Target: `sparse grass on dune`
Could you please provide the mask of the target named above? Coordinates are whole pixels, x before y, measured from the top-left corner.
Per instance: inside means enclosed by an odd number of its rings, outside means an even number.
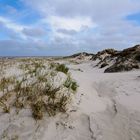
[[[41,59],[24,59],[19,61],[18,62],[18,68],[22,71],[22,75],[18,77],[4,77],[0,79],[0,93],[2,93],[1,97],[0,98],[0,106],[3,110],[3,112],[8,113],[9,113],[11,108],[15,108],[20,111],[23,108],[31,108],[32,114],[33,117],[38,120],[38,119],[42,119],[47,112],[49,116],[53,116],[60,112],[64,112],[63,113],[67,111],[67,106],[71,99],[72,93],[77,91],[77,87],[78,87],[76,82],[72,80],[72,79],[68,73],[68,69],[64,64],[60,64],[52,62],[49,62],[41,61]],[[66,76],[67,77],[66,81],[57,87],[55,85],[54,77],[57,76],[58,71],[59,72],[63,72]]]

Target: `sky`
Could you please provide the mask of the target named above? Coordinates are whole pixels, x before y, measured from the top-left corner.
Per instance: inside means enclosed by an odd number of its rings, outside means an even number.
[[[140,0],[0,0],[0,56],[53,56],[70,55],[74,53],[81,52],[86,52],[95,53],[98,51],[108,48],[113,48],[119,50],[130,47],[140,43]]]

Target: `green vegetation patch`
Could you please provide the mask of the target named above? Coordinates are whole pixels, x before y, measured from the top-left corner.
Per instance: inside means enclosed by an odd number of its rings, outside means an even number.
[[[64,84],[65,87],[74,91],[77,91],[78,86],[77,82],[73,80],[70,76],[68,76]]]
[[[56,67],[56,71],[59,71],[64,73],[67,74],[69,70],[70,69],[63,64],[58,64]]]

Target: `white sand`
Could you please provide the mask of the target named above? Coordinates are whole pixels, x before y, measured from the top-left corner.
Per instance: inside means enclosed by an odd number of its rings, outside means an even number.
[[[140,140],[140,76],[140,71],[136,71],[119,73],[103,73],[103,69],[94,68],[95,62],[88,62],[83,64],[75,65],[70,64],[67,66],[71,69],[72,77],[78,82],[79,86],[77,94],[73,96],[72,105],[71,103],[70,108],[66,114],[59,114],[55,117],[51,117],[45,116],[44,120],[36,122],[32,117],[28,109],[23,109],[18,115],[10,113],[11,114],[0,114],[0,140],[12,140],[12,138],[17,138],[21,140]],[[80,68],[83,72],[76,70]]]
[[[72,72],[74,77],[78,82],[80,86],[76,101],[80,100],[80,104],[76,104],[78,109],[81,114],[87,114],[89,118],[90,123],[90,127],[89,131],[91,131],[93,139],[98,140],[140,140],[140,78],[137,76],[140,76],[140,71],[136,71],[119,73],[103,73],[103,71],[96,68],[91,68],[95,65],[92,61],[93,64],[89,63],[78,65],[80,66],[75,66],[83,70],[83,72]],[[78,94],[85,94],[78,97]]]

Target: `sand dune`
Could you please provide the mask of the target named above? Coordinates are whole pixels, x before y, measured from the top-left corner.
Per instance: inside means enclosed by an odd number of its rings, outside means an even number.
[[[140,83],[140,71],[136,70],[128,72],[118,73],[104,73],[104,68],[100,69],[97,67],[93,67],[98,63],[93,61],[88,60],[83,63],[78,64],[74,64],[66,60],[57,60],[61,63],[65,63],[69,67],[72,78],[76,80],[79,86],[77,92],[73,96],[70,104],[66,113],[58,113],[55,117],[50,117],[46,114],[43,119],[38,121],[34,120],[31,113],[30,108],[22,109],[17,115],[14,109],[11,110],[10,113],[0,113],[0,139],[3,140],[42,140],[106,140],[140,140]],[[58,78],[54,80],[59,82],[61,78]],[[61,77],[65,77],[63,74],[59,76]]]

